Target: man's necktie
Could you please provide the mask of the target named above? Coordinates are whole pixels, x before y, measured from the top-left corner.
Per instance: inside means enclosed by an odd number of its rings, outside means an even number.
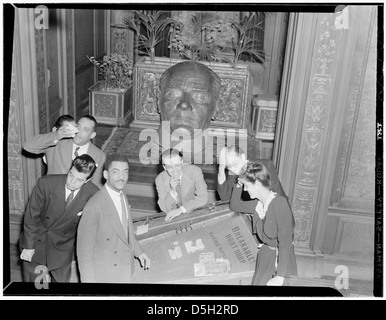
[[[128,224],[127,215],[126,206],[125,206],[123,193],[120,193],[122,213],[122,222],[123,228],[125,232],[126,236],[128,236]]]
[[[68,196],[65,202],[65,208],[67,208],[73,199],[74,198],[74,194],[75,190],[72,190],[70,194]]]
[[[181,183],[177,186],[176,190],[178,195],[177,202],[178,202],[177,204],[177,208],[180,208],[182,206],[181,191]]]
[[[78,151],[80,149],[79,145],[78,148],[77,146],[74,153],[75,157],[78,157],[79,156]]]

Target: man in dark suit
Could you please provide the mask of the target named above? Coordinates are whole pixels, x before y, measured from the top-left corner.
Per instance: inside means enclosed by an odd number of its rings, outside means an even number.
[[[143,268],[146,269],[150,267],[151,261],[142,249],[134,234],[134,228],[130,212],[130,206],[126,196],[122,191],[128,180],[129,170],[128,158],[119,154],[108,155],[104,168],[103,175],[106,180],[105,184],[88,202],[84,208],[83,215],[78,228],[77,247],[77,253],[81,282],[112,283],[130,283],[135,266],[134,263],[134,257],[138,258]]]
[[[90,197],[98,191],[97,187],[89,181],[96,168],[95,161],[89,155],[85,154],[75,158],[72,163],[68,174],[48,175],[41,177],[33,190],[25,211],[22,234],[20,240],[21,258],[23,262],[24,281],[33,282],[40,273],[36,268],[41,265],[46,267],[53,282],[69,282],[71,277],[71,265],[74,254],[76,233],[79,220],[80,220],[83,208]]]
[[[230,200],[233,188],[237,183],[238,177],[246,167],[248,162],[249,162],[243,150],[236,146],[231,146],[229,147],[225,147],[220,151],[219,160],[219,169],[217,183],[217,191],[222,201]],[[272,161],[261,159],[258,162],[263,164],[267,169],[269,173],[271,181],[271,190],[288,199],[288,198],[283,189],[277,175],[276,169]],[[243,191],[242,196],[242,200],[250,200],[248,193]]]
[[[92,178],[92,182],[99,187],[102,187],[102,173],[103,167],[106,157],[103,151],[96,147],[90,140],[96,137],[96,133],[97,121],[91,115],[85,115],[79,119],[76,128],[72,125],[64,125],[55,131],[45,134],[40,134],[31,138],[24,144],[23,148],[30,153],[39,154],[43,153],[45,155],[47,164],[47,174],[66,174],[71,166],[71,162],[77,155],[88,154],[94,159],[97,168]]]

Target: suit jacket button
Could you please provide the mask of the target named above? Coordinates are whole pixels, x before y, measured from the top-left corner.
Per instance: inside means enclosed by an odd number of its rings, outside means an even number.
[[[114,251],[115,255],[117,252],[118,251]]]
[[[114,266],[117,266],[117,264],[114,264]]]
[[[111,239],[108,238],[105,240],[109,241]]]
[[[49,219],[49,217],[46,217],[46,219]]]

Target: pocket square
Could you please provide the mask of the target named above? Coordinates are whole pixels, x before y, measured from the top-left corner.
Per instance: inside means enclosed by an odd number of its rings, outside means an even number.
[[[77,216],[81,216],[82,215],[82,211],[78,213]]]

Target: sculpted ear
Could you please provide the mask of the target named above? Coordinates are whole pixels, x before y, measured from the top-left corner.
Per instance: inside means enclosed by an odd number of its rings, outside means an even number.
[[[215,106],[212,118],[211,120],[214,120],[219,112],[220,112],[222,102],[221,97],[223,96],[223,92],[225,88],[226,90],[225,86],[220,86],[220,87],[215,95]]]
[[[96,134],[95,130],[91,135],[90,138],[91,139],[95,138]]]

